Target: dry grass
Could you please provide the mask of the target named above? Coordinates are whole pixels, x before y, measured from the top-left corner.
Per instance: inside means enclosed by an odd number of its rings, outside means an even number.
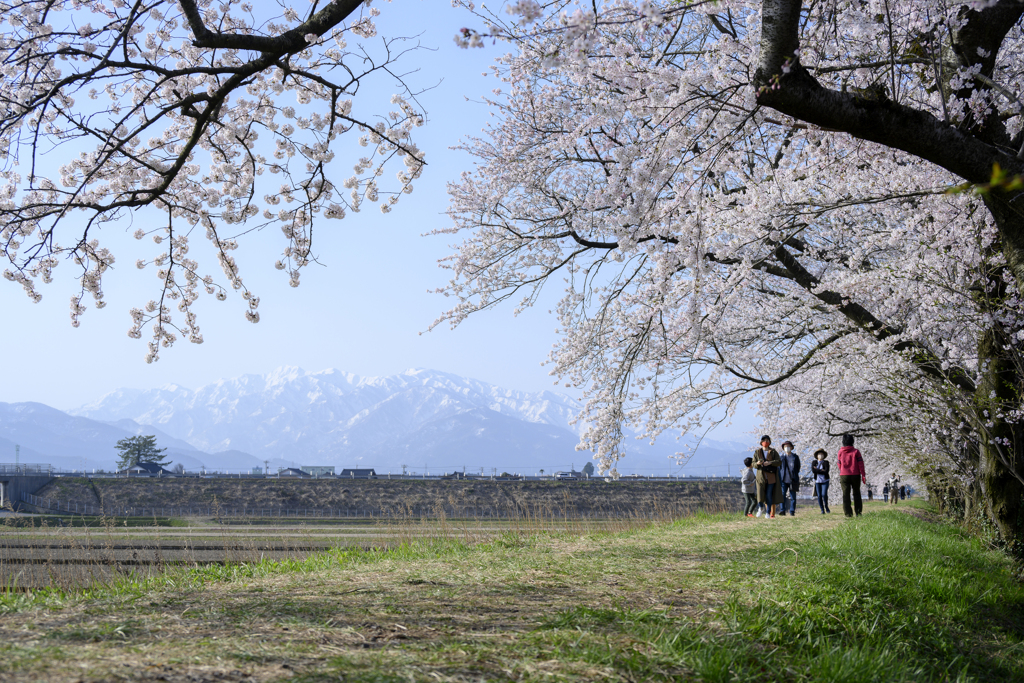
[[[102,589],[21,601],[10,595],[0,603],[7,611],[0,620],[1,681],[553,681],[742,680],[758,683],[889,679],[895,681],[1020,680],[1022,675],[1024,589],[1010,580],[1005,559],[941,524],[925,523],[874,502],[861,520],[819,515],[805,506],[800,516],[769,521],[703,513],[680,520],[556,526],[538,516],[515,527],[447,520],[395,522],[376,528],[409,541],[388,551],[333,550],[301,561],[262,562],[172,570],[146,581],[114,583]]]
[[[153,575],[176,567],[307,558],[313,552],[342,547],[391,548],[425,541],[471,545],[509,534],[562,533],[576,536],[598,532],[620,532],[686,516],[695,508],[695,500],[653,505],[650,509],[636,509],[607,520],[578,514],[568,500],[557,506],[539,502],[532,505],[509,505],[502,518],[450,519],[446,511],[456,507],[453,501],[438,497],[426,518],[409,506],[382,511],[374,520],[276,520],[226,515],[215,505],[212,516],[180,519],[58,516],[7,519],[0,531],[0,584],[10,590],[52,588],[64,591]],[[705,508],[714,509],[722,503],[715,498],[705,502]],[[18,521],[34,523],[28,527],[13,526]]]
[[[38,607],[6,616],[0,623],[1,651],[7,664],[0,680],[48,681],[151,680],[187,681],[358,680],[481,680],[620,677],[613,670],[556,657],[547,659],[537,651],[536,630],[554,615],[578,608],[650,610],[671,617],[713,621],[732,587],[710,569],[717,562],[733,562],[732,555],[754,545],[778,545],[784,555],[784,542],[840,524],[840,518],[809,516],[771,521],[694,519],[682,524],[660,524],[623,533],[506,533],[474,548],[459,542],[461,534],[454,524],[450,530],[452,541],[381,554],[371,561],[352,561],[313,571],[277,571],[225,581],[196,581],[141,592],[123,591],[71,599],[58,609]]]

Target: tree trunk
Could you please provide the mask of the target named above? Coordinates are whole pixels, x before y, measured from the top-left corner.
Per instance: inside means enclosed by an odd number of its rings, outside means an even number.
[[[1019,557],[1024,557],[1024,482],[1024,430],[1021,425],[1008,423],[1001,415],[1020,403],[1021,371],[1013,356],[1011,342],[996,323],[979,341],[979,360],[983,368],[975,400],[979,421],[988,427],[981,431],[978,474],[985,513],[992,522],[1010,552]]]
[[[983,199],[993,218],[1000,235],[1001,249],[1008,267],[1016,279],[1018,283],[1024,283],[1024,191],[1006,192],[999,190],[990,190],[984,194]]]

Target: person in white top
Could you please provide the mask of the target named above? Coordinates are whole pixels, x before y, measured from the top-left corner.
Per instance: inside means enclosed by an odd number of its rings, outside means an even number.
[[[899,498],[899,485],[901,478],[894,472],[892,476],[887,482],[889,489],[889,500],[890,504],[896,504]]]
[[[757,499],[757,493],[756,474],[752,466],[753,462],[753,457],[748,457],[743,460],[745,468],[741,472],[741,491],[745,494],[746,500],[746,504],[744,514],[748,517],[754,517],[754,511],[757,510],[759,517],[760,512],[758,508]]]

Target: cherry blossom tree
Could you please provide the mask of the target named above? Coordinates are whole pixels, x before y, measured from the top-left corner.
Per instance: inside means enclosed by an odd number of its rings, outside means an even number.
[[[396,38],[377,39],[374,19],[380,12],[371,0],[315,0],[297,9],[286,3],[250,3],[237,0],[21,0],[0,2],[0,161],[0,245],[7,263],[3,277],[21,285],[32,299],[40,299],[37,282],[49,283],[59,262],[70,259],[79,269],[80,290],[71,299],[71,321],[76,327],[90,297],[103,307],[103,283],[116,259],[99,233],[139,215],[136,239],[153,238],[156,250],[141,249],[136,266],[156,272],[159,296],[132,311],[131,337],[139,338],[149,326],[149,362],[181,335],[196,343],[203,341],[192,304],[204,293],[223,300],[234,289],[247,301],[247,319],[257,323],[259,298],[246,287],[234,255],[241,234],[272,225],[283,232],[283,253],[275,265],[297,287],[301,270],[313,259],[313,226],[318,219],[341,219],[371,202],[387,213],[403,193],[410,192],[426,161],[411,137],[424,118],[394,62],[414,46]],[[389,78],[401,91],[378,116],[357,115],[352,100],[370,77]],[[349,174],[332,164],[341,136],[350,132],[366,150]],[[224,279],[216,280],[190,251],[190,240],[197,232],[211,242]],[[391,163],[398,179],[390,187],[380,179]]]
[[[1019,416],[1024,379],[1020,359],[1021,334],[1018,326],[1001,318],[998,308],[1008,305],[1013,312],[1019,310],[1019,283],[1024,282],[1024,188],[1018,180],[1024,173],[1024,136],[1021,119],[1021,23],[1024,1],[1004,0],[934,6],[927,3],[903,3],[894,10],[882,2],[864,6],[843,22],[843,29],[856,29],[858,48],[872,41],[885,49],[875,51],[875,59],[863,60],[860,48],[844,55],[821,40],[830,30],[823,25],[838,15],[822,7],[805,10],[800,1],[764,0],[759,51],[753,83],[758,89],[758,103],[798,120],[833,129],[892,150],[899,150],[976,185],[991,185],[981,196],[999,236],[994,248],[1003,268],[985,274],[978,286],[982,307],[992,318],[978,341],[979,371],[973,391],[974,427],[982,436],[977,440],[979,487],[989,515],[1003,536],[1021,552],[1024,539],[1024,439]],[[830,63],[838,57],[849,60],[847,67],[874,96],[842,91],[835,79],[803,64]],[[915,80],[898,78],[909,71]],[[1014,179],[1006,184],[1003,173]]]
[[[486,136],[465,142],[479,166],[450,187],[452,232],[469,235],[446,264],[454,278],[445,292],[459,301],[441,320],[457,324],[470,314],[512,298],[529,307],[554,276],[565,280],[558,311],[561,339],[550,356],[554,373],[587,390],[582,447],[593,448],[606,470],[619,458],[624,425],[641,429],[645,437],[708,427],[715,409],[729,414],[743,395],[757,396],[767,423],[820,440],[853,430],[881,448],[904,448],[911,441],[943,450],[916,454],[920,466],[954,470],[1008,543],[1019,544],[1024,532],[1024,443],[1020,426],[1022,367],[1020,216],[1022,51],[1020,21],[1024,2],[979,3],[979,7],[908,0],[816,3],[739,1],[689,4],[621,1],[597,3],[521,1],[510,7],[511,18],[484,13],[485,28],[463,30],[456,39],[470,48],[489,36],[507,41],[515,51],[499,59],[494,70],[503,83],[491,103],[499,120]]]

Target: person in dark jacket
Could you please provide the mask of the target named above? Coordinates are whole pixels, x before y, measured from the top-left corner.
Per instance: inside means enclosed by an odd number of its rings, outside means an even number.
[[[821,514],[831,513],[828,502],[828,491],[830,480],[830,463],[827,459],[828,453],[823,449],[819,449],[814,454],[815,459],[811,463],[811,469],[815,490],[815,494],[818,499]]]
[[[859,450],[854,447],[854,436],[845,433],[842,438],[843,447],[839,451],[837,455],[845,516],[849,518],[861,515],[863,506],[860,490],[861,484],[866,482],[866,472],[862,456]]]
[[[800,483],[799,473],[801,465],[799,456],[795,453],[793,443],[786,440],[782,445],[783,453],[780,457],[779,477],[782,489],[783,502],[780,508],[780,514],[784,517],[787,513],[787,508],[790,515],[795,517],[796,499]]]

